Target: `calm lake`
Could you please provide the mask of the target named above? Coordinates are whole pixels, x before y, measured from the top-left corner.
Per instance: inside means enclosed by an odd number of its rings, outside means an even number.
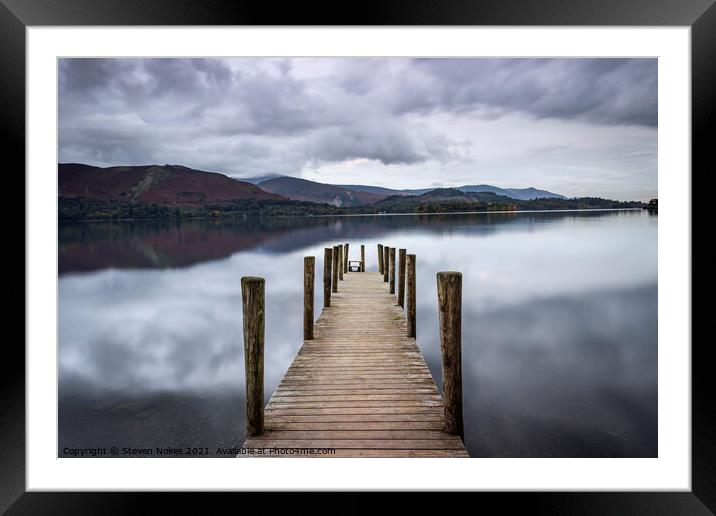
[[[59,233],[59,456],[65,447],[207,447],[212,455],[218,447],[240,446],[244,439],[244,377],[240,277],[251,274],[266,277],[265,397],[267,401],[302,343],[303,256],[316,256],[316,318],[322,306],[323,247],[349,242],[352,261],[359,259],[360,244],[365,244],[367,271],[377,271],[377,243],[403,248],[417,255],[417,342],[439,387],[441,383],[436,284],[436,272],[446,269],[463,272],[463,373],[466,446],[473,457],[657,457],[657,216],[643,211],[582,212],[381,216],[224,221],[60,223]]]

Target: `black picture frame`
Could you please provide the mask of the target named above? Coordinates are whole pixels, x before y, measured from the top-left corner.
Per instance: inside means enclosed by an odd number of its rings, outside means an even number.
[[[24,214],[25,183],[18,171],[25,170],[25,29],[29,26],[140,25],[444,25],[691,26],[692,55],[692,206],[706,206],[706,189],[693,189],[694,169],[705,174],[716,112],[716,7],[713,0],[522,0],[456,1],[398,0],[364,1],[354,6],[341,3],[324,4],[288,3],[280,8],[274,4],[207,0],[0,0],[0,138],[7,185],[14,180],[14,192],[22,191]],[[692,347],[692,492],[593,493],[482,493],[475,496],[499,504],[501,512],[519,507],[552,514],[711,514],[716,511],[716,411],[711,366],[706,357],[711,341],[694,339]],[[151,493],[25,493],[25,352],[18,339],[6,338],[0,368],[0,436],[0,511],[8,510],[8,514],[78,514],[146,512]],[[160,495],[164,511],[179,503],[185,510],[192,508],[184,494]],[[369,495],[345,506],[346,512],[372,506]],[[692,259],[692,273],[705,268],[705,260]],[[423,495],[413,494],[409,500],[426,508]],[[693,315],[707,308],[692,302]],[[694,235],[701,221],[692,215]],[[254,497],[241,494],[243,504]],[[709,287],[700,281],[699,291]],[[290,503],[302,504],[300,496]]]

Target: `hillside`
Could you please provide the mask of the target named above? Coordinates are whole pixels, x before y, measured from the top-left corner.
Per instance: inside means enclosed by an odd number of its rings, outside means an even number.
[[[283,177],[288,177],[281,174],[264,174],[266,175],[247,177],[237,178],[237,180],[257,185],[262,182],[267,180],[272,179]]]
[[[463,192],[488,193],[492,193],[512,199],[523,200],[529,200],[541,198],[556,198],[565,199],[562,195],[532,187],[526,188],[502,188],[490,185],[464,185],[451,188]],[[379,194],[386,196],[401,195],[399,196],[414,195],[419,196],[435,190],[437,188],[409,189],[400,190],[366,185],[337,185],[343,188],[356,192],[367,192]]]
[[[558,194],[533,188],[519,189],[502,189],[486,185],[469,185],[456,188],[435,188],[420,190],[399,190],[361,185],[333,185],[285,176],[278,176],[263,180],[257,185],[234,179],[222,174],[202,171],[176,165],[122,166],[103,168],[80,164],[58,164],[59,193],[58,215],[61,220],[125,220],[197,217],[290,217],[357,214],[408,213],[438,213],[442,212],[642,208],[644,202],[622,202],[590,197],[568,199]]]
[[[260,200],[282,200],[281,196],[264,190],[252,184],[235,180],[222,174],[196,170],[176,165],[125,166],[104,168],[70,163],[58,165],[59,197],[67,199],[76,199],[80,198],[99,201],[129,202],[167,206],[197,207],[205,204],[247,199]]]
[[[257,184],[264,190],[295,200],[329,204],[339,207],[348,207],[374,203],[386,197],[377,193],[351,191],[335,185],[325,184],[298,178],[284,176],[263,181]]]
[[[530,200],[542,198],[553,198],[566,199],[562,195],[544,190],[537,189],[533,187],[525,188],[509,188],[505,189],[489,185],[466,185],[457,188],[464,192],[478,192],[482,193],[487,192],[491,192],[496,194],[514,199],[523,200]]]
[[[376,203],[374,207],[391,212],[403,210],[409,212],[420,207],[442,208],[448,210],[461,208],[466,210],[484,208],[491,206],[500,206],[505,209],[515,209],[515,200],[505,196],[497,195],[491,192],[466,192],[453,188],[438,188],[420,195],[405,196],[397,195],[388,197]]]
[[[427,213],[471,211],[577,210],[592,209],[633,209],[642,207],[643,203],[636,201],[617,201],[592,197],[574,198],[569,199],[559,197],[524,200],[516,199],[490,192],[464,192],[457,189],[440,188],[418,196],[391,196],[379,202],[364,208],[376,210],[380,213]]]
[[[388,196],[397,195],[403,196],[408,195],[412,195],[409,191],[399,190],[376,186],[364,185],[345,185],[341,184],[336,186],[355,192],[365,192],[372,193],[384,196],[384,197]]]

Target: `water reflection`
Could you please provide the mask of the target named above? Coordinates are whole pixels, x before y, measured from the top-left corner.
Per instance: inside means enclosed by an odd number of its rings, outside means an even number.
[[[257,274],[267,278],[266,397],[272,393],[301,344],[302,256],[314,255],[320,272],[324,246],[349,241],[353,260],[362,242],[366,247],[368,270],[376,270],[376,243],[387,243],[406,248],[418,255],[418,340],[435,379],[441,381],[434,274],[440,270],[462,270],[464,277],[464,371],[466,442],[473,456],[656,456],[657,218],[638,212],[582,212],[578,213],[495,214],[285,219],[219,222],[74,224],[60,226],[60,450],[65,446],[201,446],[238,445],[243,441],[243,352],[241,340],[240,276]],[[322,305],[322,288],[316,288],[317,313]]]
[[[657,449],[657,359],[656,336],[657,290],[653,287],[595,290],[586,296],[567,295],[536,299],[524,303],[481,310],[466,304],[464,315],[470,323],[464,325],[463,370],[465,390],[465,424],[468,429],[467,444],[475,456],[582,456],[655,456]],[[440,382],[440,361],[438,335],[426,329],[426,359],[433,375]]]
[[[444,215],[325,217],[281,218],[270,219],[250,218],[206,220],[117,222],[67,222],[59,225],[59,273],[86,272],[110,267],[121,268],[160,268],[188,266],[210,260],[225,258],[242,251],[258,249],[268,253],[284,253],[335,240],[375,238],[395,232],[433,232],[439,234],[470,234],[500,231],[536,231],[548,224],[564,222],[564,217],[586,219],[617,217],[620,212],[584,212],[562,213],[493,213]]]

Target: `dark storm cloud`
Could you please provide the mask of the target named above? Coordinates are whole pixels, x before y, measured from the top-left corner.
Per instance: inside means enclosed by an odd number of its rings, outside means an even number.
[[[103,165],[153,163],[177,163],[244,176],[276,172],[296,174],[306,166],[367,158],[386,165],[415,164],[436,161],[443,163],[459,157],[455,149],[464,144],[464,135],[454,136],[444,124],[436,123],[436,117],[447,115],[489,119],[518,113],[534,120],[557,119],[600,125],[657,126],[656,60],[590,59],[192,59],[61,59],[59,67],[60,161],[77,161]]]
[[[309,151],[311,155],[320,156],[323,160],[334,162],[356,159],[370,159],[379,161],[384,164],[409,164],[422,162],[432,158],[437,159],[445,155],[441,149],[433,149],[424,145],[420,138],[412,135],[405,131],[397,125],[385,123],[381,125],[368,123],[360,123],[347,127],[339,127],[320,132],[317,137],[312,139]]]
[[[433,79],[418,91],[406,92],[398,106],[403,111],[428,108],[462,110],[482,106],[499,110],[520,111],[542,118],[578,119],[601,124],[628,124],[650,126],[657,126],[657,61],[653,59],[416,59],[416,67]]]
[[[60,81],[61,91],[69,96],[74,93],[85,94],[91,93],[113,95],[125,100],[141,101],[157,96],[177,94],[200,95],[212,90],[217,91],[229,85],[232,79],[232,73],[220,59],[119,59],[87,58],[85,59],[61,59],[60,64]]]
[[[287,132],[314,126],[319,123],[313,114],[320,109],[320,99],[306,99],[303,84],[288,76],[273,77],[259,70],[233,71],[220,59],[143,59],[139,60],[103,59],[66,59],[61,62],[60,79],[61,111],[71,118],[70,109],[97,114],[109,112],[134,113],[143,121],[149,123],[172,121],[178,126],[183,123],[188,124],[207,124],[206,129],[216,132],[230,134],[246,132],[254,134]]]

